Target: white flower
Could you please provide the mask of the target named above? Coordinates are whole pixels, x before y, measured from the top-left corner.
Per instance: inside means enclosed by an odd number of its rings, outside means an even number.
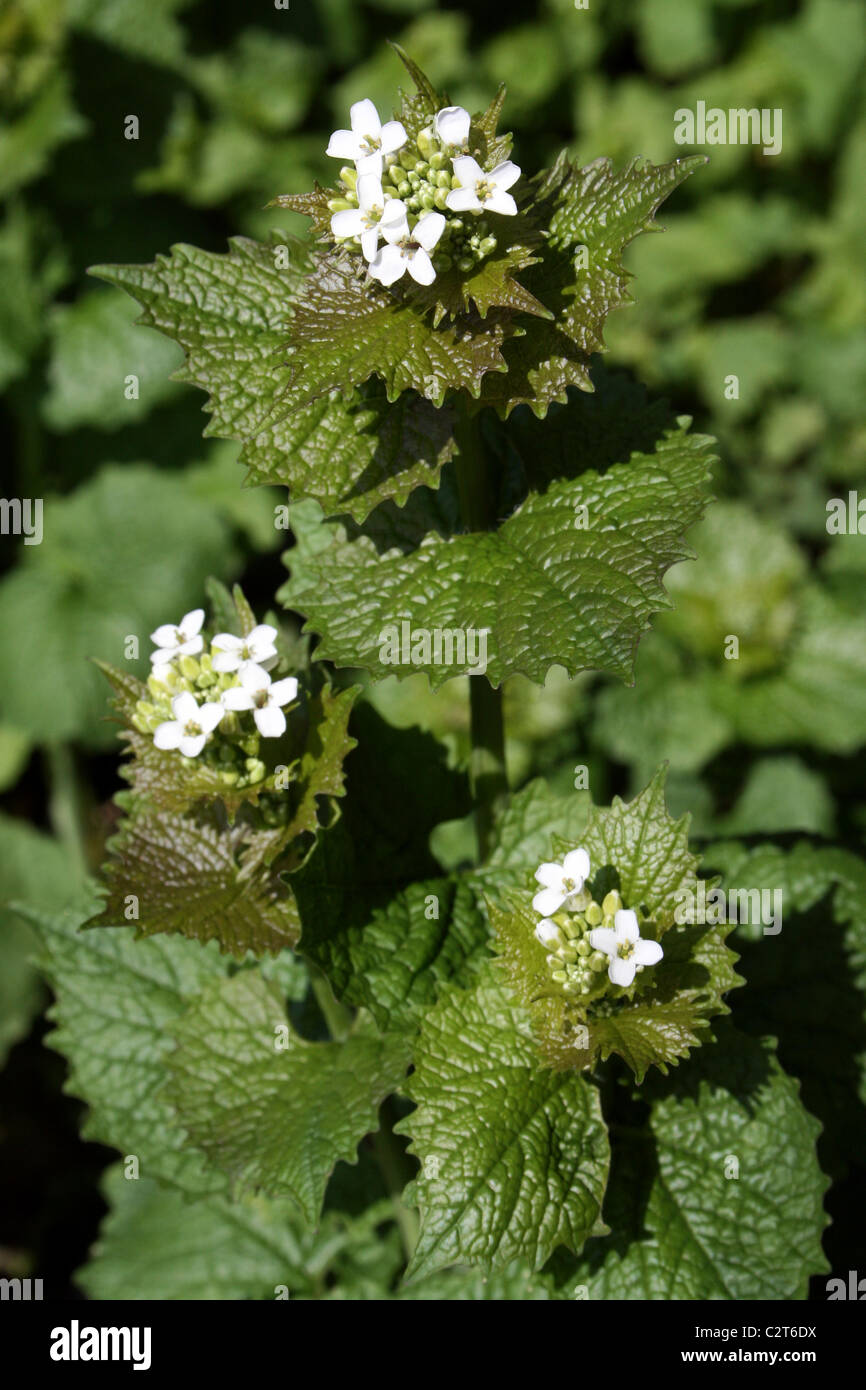
[[[277,631],[272,625],[260,624],[255,627],[244,639],[228,633],[219,633],[213,638],[212,647],[216,652],[212,658],[213,669],[218,672],[230,672],[238,669],[249,663],[261,665],[278,657],[274,641]]]
[[[372,173],[381,178],[383,167],[383,156],[400,150],[406,143],[408,137],[402,124],[395,120],[382,124],[376,108],[372,101],[366,99],[352,105],[350,112],[351,130],[338,130],[331,137],[327,150],[328,155],[345,160],[354,160],[359,173]]]
[[[641,939],[636,915],[633,910],[623,909],[616,912],[614,928],[598,927],[589,932],[590,945],[610,958],[608,970],[609,979],[616,985],[627,987],[632,984],[638,966],[654,965],[663,958],[663,949],[657,941]]]
[[[358,208],[339,211],[332,216],[331,229],[334,235],[339,238],[360,237],[363,254],[368,262],[372,262],[378,250],[382,218],[385,208],[385,199],[380,175],[371,173],[359,176],[357,183]],[[405,205],[398,199],[390,199],[388,203],[389,213],[393,205],[398,205],[405,216]]]
[[[196,609],[185,614],[178,625],[163,624],[150,635],[157,648],[151,655],[151,660],[154,666],[167,664],[179,656],[196,654],[202,650],[203,642],[200,632],[205,614],[203,609]]]
[[[429,255],[439,241],[446,224],[445,219],[440,213],[432,212],[421,218],[410,232],[405,206],[398,200],[393,200],[387,206],[379,227],[388,245],[380,250],[370,267],[370,274],[384,285],[389,286],[402,277],[406,269],[417,283],[428,286],[436,279],[436,273]]]
[[[511,161],[503,161],[487,174],[472,156],[458,156],[451,161],[460,186],[449,193],[446,200],[447,207],[454,211],[481,210],[514,216],[518,209],[514,199],[507,191],[520,177],[521,169]]]
[[[580,892],[590,871],[590,861],[587,852],[581,847],[566,854],[562,864],[547,861],[541,864],[535,874],[536,880],[543,886],[533,899],[533,909],[546,918],[561,907],[573,896]]]
[[[296,678],[290,677],[272,684],[270,676],[263,668],[254,664],[243,666],[239,673],[240,685],[223,692],[222,701],[224,708],[235,711],[251,711],[260,734],[264,737],[279,737],[286,729],[286,718],[281,707],[288,704],[296,698],[299,683]]]
[[[178,749],[186,757],[195,757],[202,751],[208,736],[217,726],[223,718],[225,711],[221,703],[206,703],[200,706],[191,692],[184,691],[174,697],[172,701],[174,720],[161,723],[154,732],[154,742],[157,747],[164,750]]]
[[[556,924],[545,917],[537,924],[534,934],[542,945],[549,949],[555,948],[562,944],[560,931]]]
[[[443,108],[434,119],[434,130],[436,135],[445,146],[462,147],[468,143],[471,120],[469,112],[458,106]]]

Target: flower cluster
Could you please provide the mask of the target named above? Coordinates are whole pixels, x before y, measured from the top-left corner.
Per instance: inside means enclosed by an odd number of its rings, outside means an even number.
[[[585,885],[590,872],[590,858],[584,849],[578,848],[566,854],[562,863],[544,862],[534,874],[542,888],[533,897],[533,907],[542,917],[534,933],[548,953],[547,962],[553,980],[565,994],[581,997],[583,1002],[610,992],[610,984],[626,990],[632,986],[638,972],[661,961],[664,951],[657,941],[641,938],[636,911],[624,908],[619,892],[609,891],[600,904],[594,901]]]
[[[151,655],[152,671],[147,683],[150,699],[138,700],[133,721],[140,732],[151,734],[157,749],[177,751],[188,760],[204,755],[227,786],[242,788],[264,780],[266,768],[260,756],[260,740],[280,737],[288,726],[284,709],[297,699],[298,681],[294,676],[273,682],[269,673],[277,662],[276,629],[266,624],[257,625],[245,638],[222,632],[211,638],[207,652],[202,631],[205,610],[198,609],[186,614],[177,625],[165,624],[151,634],[155,649]]]
[[[412,147],[403,124],[397,120],[382,124],[374,104],[367,99],[351,106],[351,129],[334,132],[326,151],[330,156],[354,161],[340,171],[345,195],[329,201],[332,233],[337,240],[355,246],[368,262],[370,275],[389,287],[407,272],[418,284],[430,285],[438,274],[454,267],[467,274],[497,248],[497,238],[489,214],[515,216],[518,208],[509,190],[520,177],[520,168],[508,159],[486,172],[468,151],[471,115],[461,107],[446,107],[437,114],[431,127],[421,131]]]

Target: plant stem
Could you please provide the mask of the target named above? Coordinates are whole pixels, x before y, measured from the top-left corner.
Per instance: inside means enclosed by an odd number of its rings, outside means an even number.
[[[313,991],[330,1033],[334,1041],[342,1041],[347,1037],[353,1022],[353,1014],[335,998],[328,979],[323,972],[308,962],[308,966]]]
[[[496,814],[508,792],[506,764],[502,689],[491,686],[486,675],[470,675],[470,726],[471,748],[469,772],[474,807],[479,862],[483,862],[489,853],[491,833]],[[496,480],[493,462],[485,446],[479,416],[460,419],[455,431],[459,452],[455,465],[462,518],[468,530],[492,530],[497,522]]]
[[[382,1113],[382,1126],[373,1136],[373,1147],[393,1208],[395,1221],[399,1230],[407,1263],[411,1260],[419,1236],[419,1225],[416,1213],[402,1202],[402,1193],[409,1176],[406,1171],[406,1157],[393,1132],[389,1102],[385,1102]]]
[[[89,868],[83,824],[82,801],[78,776],[73,753],[69,744],[48,744],[45,754],[48,770],[49,791],[48,808],[50,822],[55,833],[70,855],[70,860],[79,879],[85,879]]]

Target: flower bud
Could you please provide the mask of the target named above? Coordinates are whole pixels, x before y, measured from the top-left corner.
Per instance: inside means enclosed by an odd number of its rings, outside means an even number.
[[[576,950],[579,956],[584,957],[588,957],[592,949],[587,939],[584,936],[576,945]]]
[[[417,189],[420,185],[421,181],[420,176],[412,169],[407,175],[408,182],[413,189]]]
[[[194,657],[187,655],[183,655],[180,659],[180,668],[185,678],[190,681],[196,681],[202,670]]]
[[[416,156],[409,147],[405,147],[398,156],[398,161],[405,171],[413,170],[416,162]]]
[[[495,237],[491,235],[483,238],[480,243],[478,249],[481,256],[488,256],[497,248],[497,241]]]
[[[344,166],[340,171],[340,180],[355,193],[357,184],[357,171],[354,167]]]
[[[607,958],[604,953],[595,950],[589,957],[588,964],[590,969],[596,973],[606,968],[607,964]]]
[[[418,160],[414,166],[414,172],[418,174],[423,179],[427,174],[429,170],[429,163],[425,160]]]
[[[239,780],[240,775],[238,771],[233,769],[220,769],[219,776],[221,782],[228,786],[235,786]]]
[[[430,168],[438,172],[444,169],[446,162],[446,156],[440,151],[435,151],[429,158]],[[448,176],[448,185],[450,188],[450,173]]]
[[[328,200],[327,206],[329,211],[333,213],[340,211],[350,210],[354,205],[347,199],[338,197]]]
[[[437,150],[432,131],[428,129],[423,129],[416,138],[416,145],[423,158],[429,160],[436,157],[444,158]]]
[[[586,910],[585,915],[587,923],[590,927],[595,927],[601,925],[604,915],[600,906],[592,901]]]
[[[471,257],[463,256],[458,261],[458,267],[461,272],[468,273],[472,271],[475,267],[475,262]]]
[[[602,904],[602,910],[604,914],[613,916],[618,911],[622,909],[623,905],[622,900],[619,894],[616,890],[611,890],[604,898]]]
[[[437,187],[446,191],[450,190],[451,184],[451,176],[446,170],[440,170],[435,176],[435,182]]]
[[[565,984],[568,979],[567,973],[563,970],[553,970],[551,978],[558,983]]]
[[[437,209],[444,212],[447,208],[447,194],[445,190],[441,188],[438,188],[434,196],[434,204]]]
[[[426,211],[432,211],[435,206],[434,194],[431,190],[425,189],[420,195],[420,206]]]
[[[405,178],[397,185],[397,192],[399,197],[404,200],[408,198],[412,191],[410,184],[406,181]]]

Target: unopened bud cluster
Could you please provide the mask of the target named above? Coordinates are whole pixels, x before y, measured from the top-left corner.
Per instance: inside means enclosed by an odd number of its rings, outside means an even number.
[[[602,951],[593,949],[589,934],[597,927],[614,928],[616,912],[622,910],[623,904],[618,891],[608,892],[600,904],[593,900],[588,890],[584,889],[569,902],[569,910],[561,910],[548,920],[556,930],[537,933],[548,953],[547,964],[553,981],[560,985],[565,994],[586,996],[606,992],[609,958]]]

